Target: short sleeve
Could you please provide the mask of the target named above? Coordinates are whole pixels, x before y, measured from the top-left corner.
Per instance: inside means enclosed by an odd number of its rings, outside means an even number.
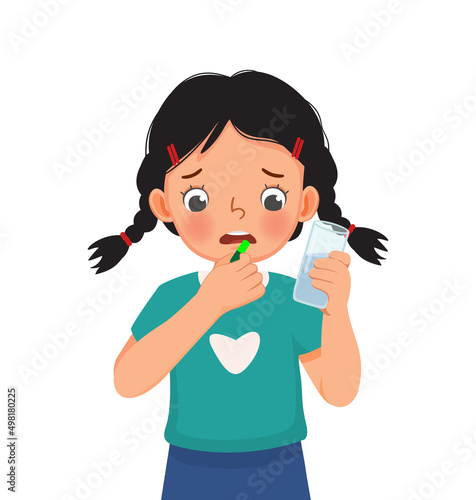
[[[293,316],[295,319],[295,324],[293,330],[293,336],[297,349],[299,355],[313,351],[321,347],[321,341],[323,314],[320,309],[307,305],[296,302],[292,299],[294,303],[293,306]]]
[[[174,315],[194,296],[199,287],[199,283],[195,272],[196,286],[194,286],[193,274],[183,276],[169,281],[159,286],[142,310],[130,329],[136,341],[138,341]]]

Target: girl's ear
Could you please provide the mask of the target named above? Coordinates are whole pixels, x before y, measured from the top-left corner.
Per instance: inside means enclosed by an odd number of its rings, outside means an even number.
[[[307,186],[303,191],[302,202],[300,214],[299,218],[299,222],[305,222],[309,220],[316,214],[320,199],[318,191],[312,186]]]
[[[172,222],[173,220],[169,211],[167,210],[165,200],[165,195],[163,191],[157,188],[153,189],[149,196],[149,203],[151,210],[156,217],[163,222]]]

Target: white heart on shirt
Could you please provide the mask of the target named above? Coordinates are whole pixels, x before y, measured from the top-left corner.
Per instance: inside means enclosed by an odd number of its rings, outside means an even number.
[[[227,336],[219,334],[214,334],[210,335],[209,339],[211,346],[217,357],[227,371],[233,374],[238,374],[244,371],[250,364],[256,355],[260,342],[260,335],[256,332],[249,332],[236,339],[236,340]]]

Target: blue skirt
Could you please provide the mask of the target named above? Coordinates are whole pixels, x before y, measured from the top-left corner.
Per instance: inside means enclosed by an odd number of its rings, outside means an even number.
[[[186,449],[170,444],[163,488],[162,500],[186,500],[190,499],[211,500],[310,500],[310,496],[301,444],[301,441],[289,445],[260,451],[227,453],[221,452],[208,452]]]

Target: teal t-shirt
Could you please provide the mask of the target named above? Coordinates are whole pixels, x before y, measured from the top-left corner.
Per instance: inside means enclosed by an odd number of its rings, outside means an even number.
[[[165,433],[166,441],[176,446],[203,451],[226,452],[253,451],[278,447],[302,440],[307,434],[302,402],[302,392],[298,356],[321,347],[322,313],[320,309],[296,302],[293,298],[294,278],[270,272],[265,294],[258,300],[224,314],[203,335],[170,372],[170,408]],[[137,341],[173,316],[196,294],[200,286],[199,275],[195,272],[174,279],[159,286],[132,326],[132,333]]]

